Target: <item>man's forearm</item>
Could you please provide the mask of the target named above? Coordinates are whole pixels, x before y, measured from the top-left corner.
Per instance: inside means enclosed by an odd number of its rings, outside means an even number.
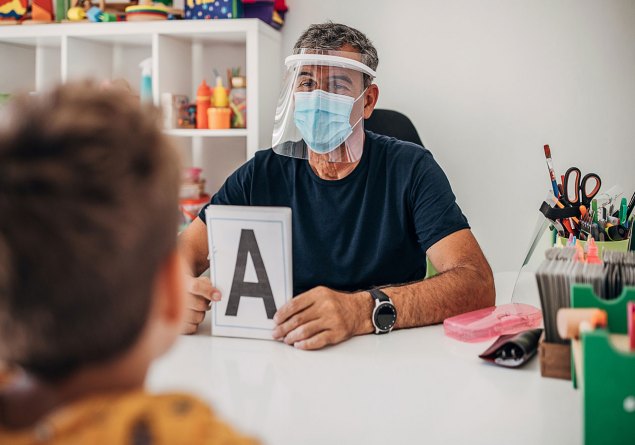
[[[209,268],[206,225],[197,217],[184,232],[179,237],[179,248],[186,267],[188,274],[196,277],[200,276],[203,272]]]
[[[495,301],[495,291],[491,270],[481,271],[468,267],[456,267],[432,278],[400,286],[387,287],[382,289],[391,299],[397,310],[398,314],[395,329],[416,327],[439,323],[446,318],[462,313],[494,305]],[[360,315],[358,322],[357,334],[369,333],[374,331],[370,317],[374,305],[367,292],[359,293]]]
[[[495,301],[495,293],[493,279],[490,271],[480,271],[467,267],[457,267],[429,279],[403,286],[387,288],[383,290],[390,297],[397,308],[398,314],[396,328],[407,328],[440,323],[446,318],[462,313],[494,305]]]

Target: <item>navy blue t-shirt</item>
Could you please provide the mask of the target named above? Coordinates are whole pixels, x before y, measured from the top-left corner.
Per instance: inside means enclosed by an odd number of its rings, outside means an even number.
[[[233,173],[211,200],[211,204],[262,206],[283,206],[292,208],[293,278],[294,296],[321,284],[340,291],[355,291],[383,285],[398,284],[424,279],[426,272],[426,252],[428,248],[451,233],[469,227],[467,220],[458,206],[446,176],[429,151],[421,146],[365,131],[365,143],[362,158],[353,172],[341,180],[323,180],[316,175],[307,161],[275,154],[271,149],[256,152],[254,157]],[[199,215],[205,223],[204,208]]]

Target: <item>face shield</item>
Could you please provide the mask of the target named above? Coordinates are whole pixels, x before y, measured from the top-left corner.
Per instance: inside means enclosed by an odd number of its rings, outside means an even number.
[[[276,111],[272,142],[273,151],[281,155],[304,159],[312,158],[318,156],[330,162],[354,163],[360,159],[363,151],[363,119],[365,88],[365,77],[371,80],[375,77],[375,71],[368,67],[364,55],[354,52],[308,49],[300,49],[285,59],[286,71]]]

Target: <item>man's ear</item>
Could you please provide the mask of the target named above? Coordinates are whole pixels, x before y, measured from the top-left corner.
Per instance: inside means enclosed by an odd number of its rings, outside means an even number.
[[[180,324],[184,315],[185,309],[185,300],[184,271],[182,259],[176,247],[166,258],[161,268],[159,277],[157,281],[157,296],[162,299],[161,310],[161,314],[166,322]]]
[[[377,103],[379,95],[379,87],[375,84],[371,84],[367,89],[365,96],[364,109],[364,119],[368,119],[371,115]]]

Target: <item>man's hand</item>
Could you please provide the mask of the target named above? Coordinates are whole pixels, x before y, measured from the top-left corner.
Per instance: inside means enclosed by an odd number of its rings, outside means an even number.
[[[181,329],[181,333],[186,334],[192,334],[196,332],[199,324],[204,320],[206,311],[210,310],[211,301],[218,301],[222,298],[218,289],[214,288],[207,277],[198,277],[187,276],[185,281],[187,292],[185,304],[186,304],[186,315]]]
[[[299,349],[318,349],[344,341],[355,335],[372,332],[372,324],[370,320],[373,306],[372,299],[367,292],[351,293],[338,292],[323,286],[319,286],[295,297],[278,310],[274,317],[274,321],[277,325],[273,332],[274,339],[282,341]]]

